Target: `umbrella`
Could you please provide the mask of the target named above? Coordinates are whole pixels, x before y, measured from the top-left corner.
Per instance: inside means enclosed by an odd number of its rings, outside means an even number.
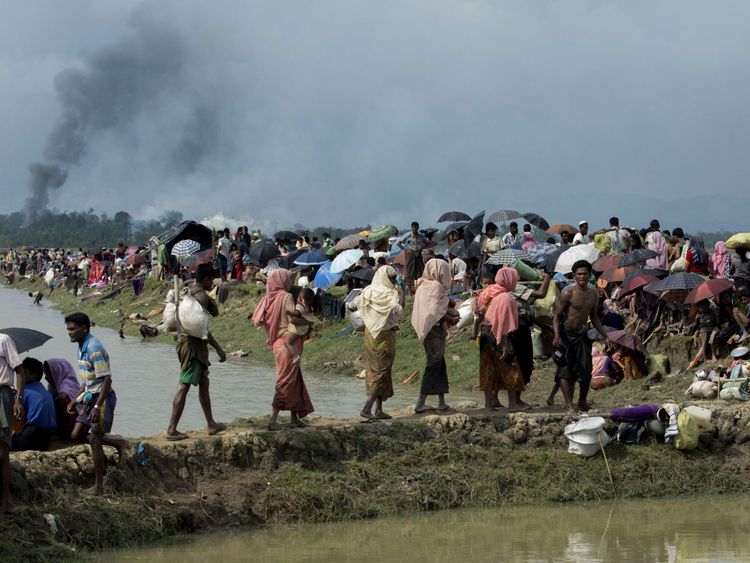
[[[481,248],[478,242],[471,242],[467,245],[464,240],[460,240],[449,247],[448,251],[449,255],[455,256],[461,258],[479,258],[481,255]]]
[[[621,260],[618,265],[620,267],[628,266],[642,262],[654,257],[658,256],[658,253],[652,250],[648,249],[636,249],[631,252],[627,253]]]
[[[593,270],[596,272],[604,272],[613,268],[619,268],[619,263],[623,256],[615,255],[607,255],[601,257],[592,264]]]
[[[343,273],[330,273],[331,262],[325,262],[318,270],[313,281],[312,286],[322,289],[330,288],[336,285],[342,277]]]
[[[567,274],[572,272],[572,267],[574,263],[580,260],[585,260],[591,264],[598,259],[600,254],[593,244],[579,244],[579,245],[567,248],[559,257],[555,267],[555,271],[560,273]]]
[[[204,264],[212,263],[214,258],[214,250],[210,248],[199,252],[198,252],[182,260],[182,266],[187,267],[191,271],[195,271],[199,265]]]
[[[636,276],[643,275],[651,276],[660,279],[666,276],[669,272],[665,270],[654,269],[648,268],[642,268],[636,270],[629,274],[625,277],[624,282],[628,282],[632,278]]]
[[[738,233],[731,236],[725,243],[726,248],[730,249],[743,248],[750,248],[750,233]]]
[[[569,247],[561,248],[558,247],[558,249],[549,254],[543,261],[542,266],[545,272],[550,274],[555,272],[556,265],[559,258]]]
[[[529,248],[525,251],[528,255],[531,262],[532,263],[537,265],[543,263],[546,258],[551,254],[561,249],[554,244],[548,243],[539,243]]]
[[[375,269],[369,268],[362,268],[351,273],[352,277],[369,283],[373,280],[375,273]]]
[[[690,290],[684,289],[677,289],[673,290],[669,290],[662,293],[659,298],[664,301],[672,303],[678,306],[683,306],[686,299],[690,292]],[[648,285],[644,290],[649,292],[654,293]]]
[[[487,220],[491,222],[504,222],[523,217],[522,214],[517,211],[513,210],[500,210],[490,215]]]
[[[125,261],[127,265],[133,265],[131,266],[141,265],[145,263],[146,261],[144,256],[140,254],[132,254],[127,257]]]
[[[305,252],[298,256],[294,259],[294,264],[302,266],[312,266],[319,265],[323,264],[329,260],[325,253],[317,250],[313,250],[311,251]]]
[[[278,263],[280,267],[288,269],[292,269],[295,264],[295,260],[302,255],[306,253],[306,250],[302,249],[297,249],[284,255],[279,258]]]
[[[633,277],[623,283],[620,289],[620,297],[639,289],[649,284],[660,281],[658,280],[660,279],[655,276],[641,274]]]
[[[358,234],[351,234],[342,238],[335,246],[336,250],[346,250],[351,249],[359,245],[360,241],[367,239]]]
[[[300,239],[301,237],[297,234],[291,231],[283,230],[276,233],[273,238],[276,240],[289,241],[295,241]]]
[[[468,221],[472,218],[467,214],[462,212],[456,211],[451,211],[449,212],[443,213],[437,221],[438,223],[443,222],[454,221]]]
[[[251,245],[248,255],[253,262],[264,267],[268,262],[268,261],[280,255],[281,253],[278,247],[272,242],[265,240]]]
[[[0,333],[6,334],[13,340],[18,353],[26,352],[34,348],[41,346],[46,342],[52,338],[51,336],[36,330],[25,328],[12,327],[14,328],[8,328],[0,329]]]
[[[550,226],[546,219],[539,215],[535,213],[524,213],[522,216],[527,222],[543,230],[547,230]]]
[[[511,266],[518,261],[531,261],[530,255],[524,251],[510,248],[506,248],[491,255],[485,263],[489,265],[496,265]]]
[[[196,241],[189,239],[183,239],[175,244],[172,248],[171,254],[179,259],[179,258],[183,258],[195,253],[200,250],[200,244]]]
[[[705,278],[698,274],[685,272],[681,272],[671,275],[658,282],[654,283],[652,287],[654,292],[661,292],[671,290],[685,289],[689,290],[697,287],[704,283]]]
[[[647,352],[645,347],[640,338],[630,332],[623,330],[616,330],[606,333],[609,340],[626,348],[646,354]]]
[[[623,268],[611,268],[605,271],[600,277],[608,282],[623,282],[628,275],[635,269],[631,266]]]
[[[359,249],[350,249],[344,251],[335,258],[332,263],[330,269],[330,273],[338,273],[346,270],[355,264],[364,256],[364,252]]]
[[[373,243],[377,242],[384,239],[387,239],[398,234],[398,228],[392,225],[384,225],[372,230],[367,238],[368,242]]]
[[[441,236],[441,240],[447,238],[448,234],[453,231],[458,231],[466,226],[470,222],[462,220],[458,221],[452,223],[446,227]]]
[[[471,240],[482,232],[484,221],[484,217],[485,211],[482,211],[473,218],[471,220],[466,226],[464,234],[464,238],[467,243],[471,242]]]
[[[565,231],[572,235],[578,232],[578,229],[568,224],[556,224],[546,229],[546,231],[552,234],[559,234]]]
[[[702,284],[692,289],[683,303],[688,304],[696,303],[705,299],[716,297],[723,292],[727,290],[731,289],[735,286],[732,281],[724,279],[710,279],[704,281]]]

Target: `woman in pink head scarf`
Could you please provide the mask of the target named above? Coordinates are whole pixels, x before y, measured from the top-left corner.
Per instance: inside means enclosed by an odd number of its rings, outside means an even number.
[[[653,231],[648,233],[647,238],[647,243],[648,249],[657,253],[657,256],[650,259],[646,260],[646,267],[661,270],[668,270],[668,253],[669,249],[663,238],[662,233],[658,231]]]
[[[715,252],[712,257],[712,262],[711,273],[713,277],[722,279],[727,277],[730,272],[731,266],[731,258],[728,254],[724,241],[718,241],[715,245]]]
[[[281,428],[277,421],[278,413],[283,410],[291,411],[291,427],[305,427],[306,425],[301,419],[314,411],[311,401],[302,376],[300,361],[303,350],[303,338],[296,339],[297,355],[291,355],[285,345],[289,324],[297,319],[289,317],[288,312],[294,310],[295,304],[290,292],[292,285],[291,273],[285,269],[277,269],[269,275],[266,286],[266,293],[253,314],[252,319],[254,326],[264,326],[267,334],[267,343],[273,352],[276,368],[276,381],[275,392],[272,404],[272,413],[268,426],[269,430],[277,430]]]
[[[522,372],[514,353],[510,335],[519,328],[518,306],[511,292],[515,289],[519,279],[519,273],[513,268],[501,268],[495,275],[495,283],[485,288],[480,294],[476,303],[477,311],[481,319],[480,348],[480,389],[485,393],[485,408],[494,409],[500,406],[497,395],[500,390],[507,390],[509,403],[508,408],[511,412],[529,408],[520,399],[521,393],[526,390]]]
[[[440,258],[433,258],[426,263],[422,276],[417,282],[412,315],[412,325],[419,339],[423,344],[426,356],[426,366],[422,380],[419,398],[414,411],[418,413],[432,409],[424,403],[428,395],[438,395],[438,410],[445,410],[450,408],[445,402],[444,396],[449,390],[446,365],[444,357],[448,325],[457,323],[460,317],[448,295],[452,282],[452,277],[448,263]]]

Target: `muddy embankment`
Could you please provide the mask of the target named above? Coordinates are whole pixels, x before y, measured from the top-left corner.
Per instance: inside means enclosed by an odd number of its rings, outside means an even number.
[[[506,414],[475,410],[450,414],[398,418],[386,423],[365,424],[346,422],[273,432],[264,430],[261,420],[239,421],[223,435],[169,443],[158,437],[134,444],[120,468],[110,468],[103,497],[83,496],[79,490],[93,479],[93,467],[87,446],[76,446],[45,453],[29,452],[12,455],[12,486],[18,510],[2,522],[1,559],[73,556],[83,550],[95,550],[148,543],[170,535],[240,526],[369,518],[411,511],[633,498],[750,492],[750,407],[717,407],[709,428],[702,431],[700,449],[685,453],[653,440],[638,446],[609,445],[606,450],[613,482],[601,454],[587,459],[568,454],[563,430],[566,420],[561,414]],[[113,463],[117,454],[107,451]]]

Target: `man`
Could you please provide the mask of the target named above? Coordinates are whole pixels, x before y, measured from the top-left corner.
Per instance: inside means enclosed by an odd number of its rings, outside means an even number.
[[[509,226],[510,231],[502,237],[502,248],[508,248],[513,246],[520,242],[520,238],[518,235],[518,226],[517,222],[511,222]]]
[[[112,388],[110,363],[108,353],[100,341],[90,333],[90,319],[86,314],[78,312],[66,316],[64,320],[70,341],[78,345],[77,359],[79,376],[82,380],[82,385],[79,391],[80,400],[69,403],[68,412],[72,414],[79,413],[71,435],[72,439],[78,441],[86,437],[90,443],[95,474],[95,485],[83,492],[91,494],[100,494],[103,490],[103,481],[106,474],[106,459],[102,445],[108,445],[116,448],[120,465],[124,462],[124,455],[129,446],[128,440],[110,435],[113,422],[117,396]]]
[[[611,241],[612,245],[612,251],[615,253],[624,253],[627,248],[630,234],[626,229],[621,229],[620,226],[619,217],[614,216],[609,219],[609,229],[607,230],[607,234]]]
[[[424,269],[424,264],[422,252],[427,242],[426,237],[419,232],[419,223],[415,221],[411,223],[411,232],[408,237],[398,243],[398,246],[403,249],[406,255],[405,276],[406,289],[411,294],[414,290],[413,285],[416,280],[421,277]]]
[[[738,290],[744,287],[750,291],[750,250],[743,247],[739,247],[734,249],[740,260],[739,264],[737,264],[733,275],[733,279]]]
[[[127,248],[123,242],[119,242],[115,250],[114,254],[115,258],[117,258],[124,259],[126,254]]]
[[[217,243],[217,250],[219,274],[222,281],[229,279],[229,275],[231,272],[230,263],[231,245],[231,241],[229,238],[229,229],[224,227],[224,230],[220,232],[220,237]]]
[[[553,347],[558,348],[561,344],[565,346],[567,365],[563,367],[558,367],[556,378],[560,384],[569,414],[576,416],[577,412],[573,400],[575,382],[578,381],[580,386],[578,407],[582,412],[591,409],[586,401],[592,374],[591,342],[587,336],[589,319],[600,334],[607,335],[598,316],[598,291],[588,283],[592,270],[591,264],[584,260],[579,260],[572,266],[575,284],[563,290],[554,318],[554,330]]]
[[[23,406],[24,394],[24,380],[22,374],[22,363],[18,356],[15,344],[10,336],[0,333],[0,514],[13,511],[10,492],[10,479],[11,475],[9,455],[13,422],[14,417],[21,419],[25,414]],[[16,394],[15,401],[13,397],[14,379]]]
[[[22,377],[25,383],[22,403],[26,413],[24,426],[19,434],[12,437],[11,448],[14,451],[37,450],[42,451],[48,449],[53,431],[57,427],[55,404],[52,395],[41,382],[44,373],[42,361],[27,356],[22,363],[23,373]]]
[[[660,223],[658,219],[652,219],[650,222],[650,228],[649,230],[653,232],[658,232],[661,230],[660,227]]]
[[[191,385],[199,387],[199,399],[207,424],[208,435],[213,435],[225,429],[224,425],[216,422],[213,417],[209,389],[209,371],[208,348],[209,344],[215,349],[221,363],[226,360],[226,355],[209,330],[207,340],[180,333],[176,349],[181,368],[178,386],[173,402],[173,409],[166,435],[167,440],[174,441],[186,439],[188,435],[176,430],[185,406],[186,399]],[[200,264],[195,273],[196,287],[192,292],[193,297],[203,306],[204,313],[215,317],[219,314],[218,306],[206,293],[212,289],[215,272],[211,264]]]
[[[741,301],[744,307],[744,310],[738,307],[733,307],[732,315],[735,321],[740,326],[741,341],[743,342],[747,340],[750,334],[750,288],[744,285],[737,288],[737,294]]]
[[[556,245],[562,248],[566,248],[570,246],[571,240],[571,234],[567,231],[561,231],[560,236],[560,242]]]
[[[579,222],[579,232],[574,235],[572,246],[576,246],[580,244],[586,244],[590,243],[590,237],[588,234],[589,226],[587,221],[583,220]]]

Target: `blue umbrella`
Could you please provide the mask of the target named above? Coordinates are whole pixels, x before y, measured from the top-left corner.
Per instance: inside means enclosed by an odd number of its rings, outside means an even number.
[[[294,264],[302,266],[312,266],[319,265],[323,264],[329,260],[325,253],[317,250],[311,250],[300,255],[294,260]]]
[[[318,270],[311,286],[323,289],[334,287],[343,276],[343,272],[337,273],[330,273],[331,262],[329,261],[322,265]]]

